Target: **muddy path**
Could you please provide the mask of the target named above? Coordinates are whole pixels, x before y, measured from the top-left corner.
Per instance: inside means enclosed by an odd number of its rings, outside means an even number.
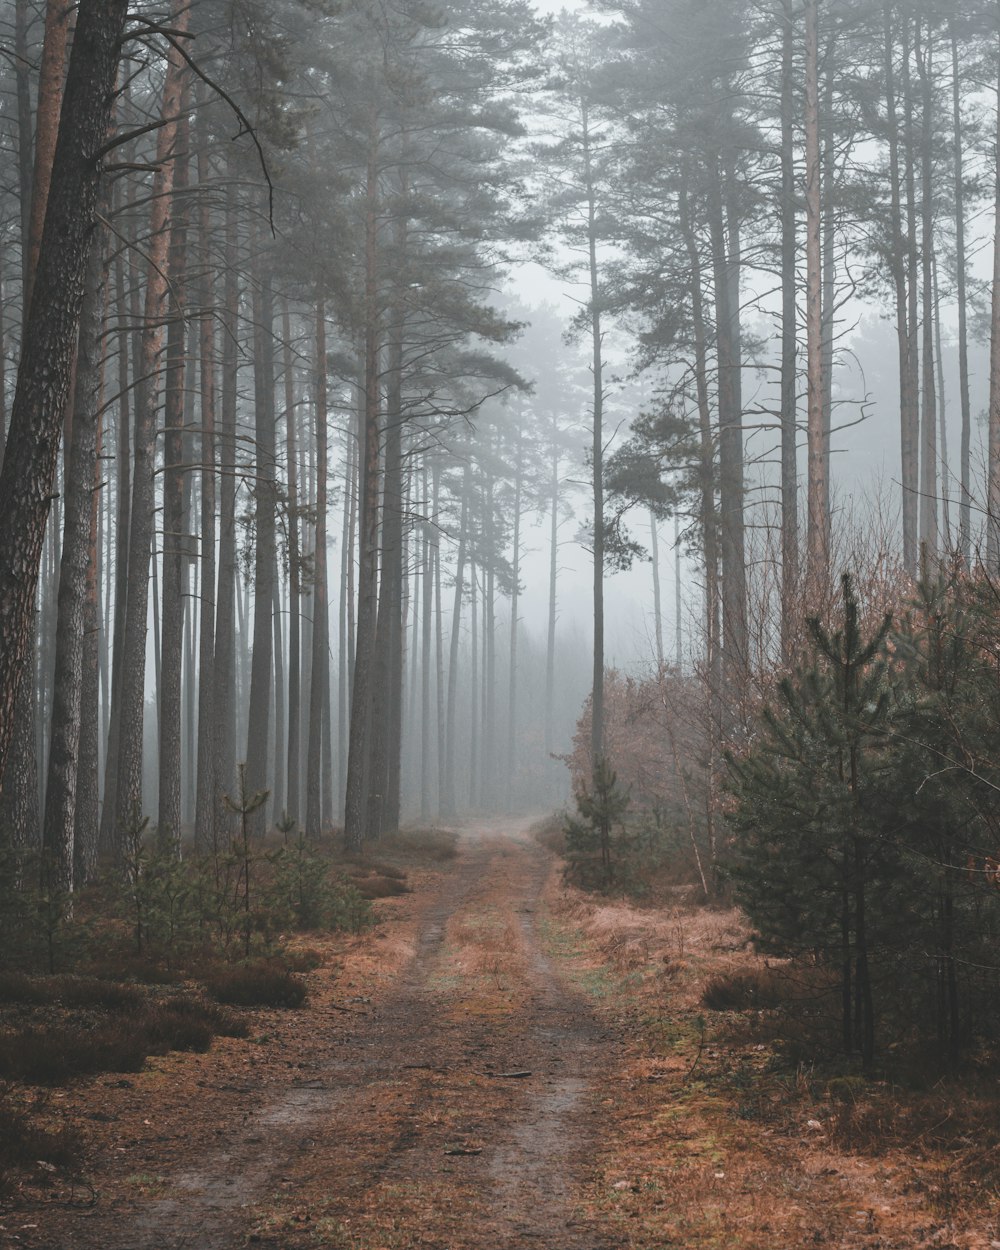
[[[244,1091],[216,1146],[182,1155],[144,1191],[82,1211],[72,1225],[72,1246],[113,1250],[220,1250],[247,1245],[365,1250],[417,1247],[466,1250],[539,1245],[549,1250],[608,1250],[620,1242],[581,1213],[580,1200],[595,1159],[605,1076],[615,1068],[618,1043],[579,993],[565,984],[549,956],[542,893],[553,869],[552,858],[521,826],[492,823],[463,833],[457,863],[415,906],[411,954],[386,990],[367,1004],[318,1006],[304,1015],[302,1027],[318,1031],[318,1046],[301,1074],[282,1087]],[[22,1244],[67,1245],[65,1232],[50,1243],[28,1234]]]

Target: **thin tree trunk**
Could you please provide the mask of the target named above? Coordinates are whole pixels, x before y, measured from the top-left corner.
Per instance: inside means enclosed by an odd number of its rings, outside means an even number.
[[[166,339],[162,496],[162,626],[157,710],[159,743],[158,839],[162,847],[170,846],[179,858],[181,847],[182,669],[184,645],[184,589],[187,540],[184,530],[184,441],[186,324],[185,319],[188,224],[189,152],[190,127],[187,111],[189,100],[188,80],[186,74],[178,102],[181,115],[177,121],[174,190],[169,256],[170,282],[167,306],[170,319]]]
[[[650,535],[650,551],[653,586],[655,654],[658,668],[662,668],[664,663],[662,607],[657,519],[651,508],[649,513]]]
[[[986,556],[988,570],[995,575],[1000,571],[1000,156],[998,156],[995,175],[994,254],[991,318],[990,375],[988,433],[987,501],[987,549]],[[997,88],[997,149],[1000,153],[1000,79]]]
[[[53,702],[43,832],[48,885],[67,896],[74,888],[74,843],[82,705],[83,667],[88,567],[93,548],[94,496],[99,434],[102,381],[102,329],[106,289],[102,231],[91,249],[86,278],[87,289],[82,306],[70,444],[70,459],[65,471],[64,535],[60,565]]]
[[[919,286],[919,261],[917,237],[917,206],[915,173],[918,159],[914,137],[915,103],[911,87],[910,60],[910,18],[904,15],[901,72],[903,125],[905,151],[906,235],[907,312],[908,340],[907,346],[908,390],[911,412],[908,417],[912,451],[912,463],[907,467],[914,493],[914,541],[918,540],[920,532],[920,354],[918,334],[919,322],[918,298]]]
[[[348,847],[358,850],[365,838],[366,794],[369,757],[369,728],[374,640],[376,623],[379,507],[378,487],[380,440],[379,387],[379,357],[381,333],[378,278],[378,226],[377,137],[374,117],[369,134],[365,223],[365,367],[363,436],[362,440],[359,543],[359,598],[345,806],[345,836]]]
[[[907,243],[903,232],[902,181],[894,54],[893,18],[892,7],[887,3],[884,7],[884,70],[888,133],[890,201],[889,265],[892,272],[895,296],[900,388],[900,435],[903,547],[903,565],[911,574],[916,571],[918,519],[917,467],[917,396],[914,391],[911,358],[913,339],[909,322],[909,304],[907,288]]]
[[[467,463],[463,471],[461,508],[455,584],[449,652],[445,755],[440,807],[442,819],[453,820],[457,813],[455,782],[455,770],[458,745],[456,727],[461,623],[465,568],[468,539],[468,527],[470,475]]]
[[[971,408],[968,349],[964,171],[963,166],[963,132],[958,61],[958,43],[953,21],[950,27],[952,61],[952,86],[954,150],[955,253],[961,422],[959,532],[959,549],[967,564],[971,554]]]
[[[605,573],[604,458],[603,414],[604,398],[603,369],[603,338],[597,248],[597,212],[588,111],[585,101],[582,110],[582,133],[587,223],[592,381],[592,427],[591,456],[593,516],[593,661],[590,750],[592,774],[595,778],[604,756],[604,577]]]
[[[524,467],[523,462],[523,415],[519,410],[516,438],[515,484],[513,521],[511,614],[509,636],[509,666],[506,767],[507,809],[511,809],[517,770],[518,680],[518,616],[519,602],[521,510]]]
[[[939,549],[937,410],[934,334],[936,315],[933,284],[934,219],[933,110],[932,55],[928,25],[921,49],[919,21],[917,22],[916,65],[921,84],[922,135],[921,152],[921,204],[922,320],[923,325],[922,366],[920,541],[928,557],[934,557]]]
[[[795,178],[795,100],[794,55],[795,39],[793,0],[783,0],[783,25],[781,29],[781,652],[788,661],[795,639],[796,597],[799,593],[799,523],[798,316],[795,301],[796,221],[798,214],[798,189]]]
[[[818,84],[819,28],[818,0],[805,0],[806,55],[805,86],[805,123],[806,179],[805,185],[807,286],[806,291],[808,413],[807,422],[808,462],[808,517],[807,538],[810,585],[814,593],[825,594],[829,581],[829,482],[826,474],[824,402],[821,225],[821,168]]]
[[[154,544],[155,460],[159,361],[168,288],[166,278],[171,228],[170,215],[175,172],[175,146],[186,68],[177,51],[170,49],[161,109],[162,125],[157,134],[156,170],[153,180],[147,253],[149,261],[140,354],[136,364],[139,382],[136,395],[128,569],[122,653],[122,693],[119,705],[117,792],[110,824],[116,855],[120,857],[126,849],[119,839],[123,823],[134,829],[143,804],[143,762],[147,616],[149,588],[150,554]],[[173,1],[171,21],[178,30],[186,31],[190,12],[179,0]]]
[[[254,306],[255,337],[254,366],[255,390],[255,478],[254,501],[255,533],[253,642],[247,734],[246,773],[251,793],[269,789],[271,724],[270,717],[273,664],[273,603],[276,574],[276,540],[275,517],[277,499],[273,321],[274,317],[271,276],[266,272],[255,289]],[[263,804],[255,812],[251,822],[255,834],[262,836],[268,824],[268,804]]]
[[[216,387],[215,363],[214,283],[212,278],[211,219],[208,197],[203,197],[199,213],[199,238],[201,270],[199,301],[202,313],[199,325],[201,435],[200,442],[200,605],[198,651],[198,724],[195,820],[195,845],[204,854],[213,847],[214,813],[216,799],[215,750],[217,731],[215,692],[216,579],[217,575],[216,538],[217,456],[215,428]],[[207,184],[209,178],[207,136],[202,130],[199,143],[198,180],[201,185]]]
[[[326,331],[325,303],[321,295],[316,305],[315,380],[314,406],[316,434],[316,505],[312,638],[307,755],[306,802],[306,834],[317,837],[321,828],[322,804],[323,702],[329,698],[327,556],[327,489],[328,467]]]
[[[291,322],[288,301],[284,299],[282,305],[282,332],[284,347],[284,388],[286,431],[286,463],[288,506],[288,550],[289,572],[287,785],[287,815],[296,821],[300,819],[300,794],[301,772],[300,746],[301,710],[300,679],[301,675],[300,632],[301,595],[301,559],[299,539],[299,502],[298,497],[295,386],[291,345]]]
[[[236,425],[238,393],[239,288],[237,274],[237,253],[235,193],[229,192],[226,208],[226,256],[223,301],[223,326],[221,364],[221,398],[218,580],[212,682],[214,727],[210,835],[213,849],[218,848],[226,819],[223,798],[234,786],[236,763],[236,739],[235,712],[237,704],[236,629],[237,602],[236,523],[237,454]]]

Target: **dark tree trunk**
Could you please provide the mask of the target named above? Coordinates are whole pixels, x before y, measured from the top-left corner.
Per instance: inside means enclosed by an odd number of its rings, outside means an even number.
[[[507,808],[511,810],[517,769],[518,677],[518,624],[520,560],[521,507],[524,465],[523,460],[523,438],[522,415],[519,411],[516,439],[515,484],[513,521],[511,617],[509,639],[509,669],[506,768]]]
[[[796,604],[799,587],[797,368],[796,262],[797,256],[797,187],[795,170],[794,39],[793,0],[783,0],[781,104],[781,157],[782,179],[781,235],[782,338],[781,375],[781,451],[782,655],[789,660],[795,639]]]
[[[198,651],[198,723],[195,816],[195,845],[204,854],[213,847],[215,795],[215,741],[216,737],[215,676],[216,586],[216,507],[217,485],[215,420],[216,392],[215,359],[214,284],[212,277],[212,233],[209,201],[205,197],[199,209],[199,239],[201,272],[199,298],[201,309],[199,346],[201,429],[200,448],[200,605]],[[209,179],[207,136],[203,131],[200,136],[198,162],[198,181],[205,186]]]
[[[902,221],[902,192],[899,125],[897,107],[892,8],[887,3],[884,8],[885,85],[888,132],[890,201],[889,262],[892,273],[895,296],[900,388],[900,427],[903,551],[904,566],[912,575],[917,566],[917,530],[918,508],[917,479],[917,398],[913,388],[913,370],[910,357],[913,340],[910,327],[906,261],[907,247]]]
[[[124,0],[81,0],[66,92],[65,125],[60,127],[53,168],[53,191],[50,195],[35,282],[36,296],[29,311],[0,485],[0,777],[4,774],[14,721],[16,692],[28,655],[32,629],[32,612],[45,527],[55,476],[61,426],[69,393],[71,371],[85,284],[84,275],[93,237],[100,169],[93,156],[102,146],[110,121],[119,45],[127,10]]]
[[[468,537],[468,524],[469,469],[467,465],[463,471],[461,509],[454,598],[449,649],[449,659],[444,768],[442,791],[440,799],[441,816],[446,820],[454,819],[457,812],[455,784],[455,770],[458,745],[456,731],[457,701],[459,678],[459,660],[463,591]]]
[[[365,227],[365,371],[363,432],[360,461],[359,584],[356,649],[351,707],[345,811],[345,837],[349,849],[359,849],[367,834],[365,828],[373,658],[377,605],[380,425],[379,402],[379,357],[381,336],[378,276],[378,223],[377,144],[373,125],[368,154]]]
[[[94,541],[94,483],[96,478],[102,384],[102,330],[106,290],[102,232],[90,249],[80,327],[70,445],[70,459],[65,471],[64,533],[60,567],[50,748],[48,759],[43,841],[50,886],[67,896],[74,887],[74,842],[79,760],[88,569]]]
[[[214,728],[211,834],[213,848],[219,845],[226,820],[223,796],[234,788],[236,761],[236,650],[235,646],[237,579],[236,534],[236,490],[237,455],[236,428],[238,381],[239,289],[237,274],[237,253],[235,195],[230,192],[226,212],[226,257],[223,304],[221,419],[219,446],[220,466],[219,511],[219,560],[214,649],[214,670],[212,676]]]
[[[325,301],[320,297],[317,301],[315,355],[316,498],[315,511],[316,515],[312,631],[312,653],[310,683],[306,794],[306,833],[317,837],[322,826],[323,703],[329,699],[327,557],[327,489],[328,465],[326,330]]]
[[[964,172],[963,167],[963,136],[958,59],[958,42],[953,24],[950,29],[952,61],[952,92],[954,143],[955,254],[961,422],[959,533],[959,549],[967,563],[971,554],[971,409],[968,347]]]
[[[402,463],[402,381],[403,351],[401,318],[397,310],[393,315],[388,352],[388,385],[385,421],[380,586],[373,667],[368,828],[372,838],[398,827],[399,796],[390,796],[390,775],[398,776],[398,768],[393,767],[393,756],[398,753],[400,744],[394,730],[397,706],[401,703],[402,665],[396,654],[401,648],[403,490]],[[395,812],[395,822],[387,813]]]
[[[273,302],[270,274],[265,273],[255,290],[254,303],[255,338],[254,365],[255,389],[255,467],[254,508],[255,530],[253,644],[251,665],[246,760],[246,778],[251,793],[268,790],[270,777],[269,747],[271,730],[270,705],[272,692],[273,604],[276,569],[276,448],[274,383]],[[262,804],[254,814],[251,823],[255,834],[263,835],[268,823],[268,804]]]
[[[156,163],[150,208],[150,235],[146,250],[149,258],[140,354],[136,364],[139,382],[136,395],[127,590],[122,655],[122,693],[119,705],[117,794],[110,824],[118,856],[127,850],[119,839],[123,825],[134,829],[143,804],[143,773],[144,713],[150,556],[154,538],[155,471],[158,374],[168,287],[166,276],[169,251],[177,119],[179,115],[186,69],[177,52],[170,52],[161,108],[162,127],[158,130]],[[177,1],[172,19],[180,30],[186,29],[188,10]]]
[[[721,179],[717,159],[709,161],[709,220],[715,287],[719,430],[719,506],[722,585],[722,633],[723,697],[731,717],[745,682],[747,660],[746,577],[744,531],[743,435],[740,386],[739,272],[726,231]]]
[[[937,313],[934,296],[933,277],[934,219],[933,110],[932,56],[930,29],[926,27],[922,48],[918,21],[915,53],[917,70],[921,85],[922,137],[920,158],[921,172],[921,226],[922,332],[921,486],[920,503],[920,541],[928,556],[934,556],[939,548],[937,408],[934,335]]]
[[[284,382],[288,511],[289,610],[288,623],[288,713],[287,756],[287,815],[296,821],[300,820],[301,767],[300,750],[301,709],[300,681],[301,677],[300,628],[301,596],[301,557],[299,539],[299,511],[297,465],[297,417],[291,343],[291,326],[288,302],[285,298],[282,307],[282,330],[284,346]]]
[[[184,496],[185,329],[184,317],[188,235],[189,141],[190,128],[187,113],[189,92],[186,74],[178,103],[181,114],[177,122],[174,191],[169,259],[170,284],[167,305],[169,320],[166,343],[162,496],[162,617],[158,714],[159,779],[157,836],[161,846],[170,846],[179,858],[181,842],[182,675],[187,541],[184,531]]]

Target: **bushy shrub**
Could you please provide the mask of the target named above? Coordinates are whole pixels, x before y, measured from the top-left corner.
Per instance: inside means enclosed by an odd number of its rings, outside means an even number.
[[[81,1029],[78,1024],[55,1024],[45,1028],[31,1026],[0,1036],[0,1078],[42,1085],[59,1085],[75,1077],[101,1072],[139,1072],[151,1050],[148,1034],[129,1017],[122,1017],[90,1029]]]
[[[714,1011],[728,1011],[761,1010],[780,1006],[787,999],[787,988],[772,970],[754,970],[721,975],[712,978],[704,988],[701,1001],[704,1006]]]
[[[79,1162],[83,1145],[82,1136],[76,1128],[63,1125],[56,1127],[39,1123],[39,1116],[43,1108],[36,1102],[30,1105],[18,1099],[8,1090],[0,1090],[0,1196],[13,1188],[18,1170],[37,1166],[39,1160],[55,1166],[70,1167]]]
[[[233,1006],[264,1006],[293,1009],[302,1006],[306,998],[306,985],[301,978],[272,963],[261,961],[218,969],[203,979],[206,990],[218,1002]]]

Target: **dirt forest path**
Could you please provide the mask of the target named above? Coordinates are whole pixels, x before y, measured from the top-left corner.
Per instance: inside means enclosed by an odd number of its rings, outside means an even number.
[[[174,1163],[141,1193],[98,1205],[72,1227],[72,1246],[113,1250],[229,1250],[246,1245],[366,1250],[419,1247],[465,1250],[539,1246],[547,1250],[607,1250],[620,1243],[580,1214],[579,1201],[596,1155],[603,1075],[614,1068],[619,1043],[579,993],[564,983],[546,950],[543,894],[554,860],[527,832],[527,823],[493,822],[465,831],[455,866],[415,902],[409,955],[386,990],[356,1008],[316,1003],[329,1037],[304,1067],[306,1076],[276,1089],[246,1090],[216,1147],[176,1151]]]

